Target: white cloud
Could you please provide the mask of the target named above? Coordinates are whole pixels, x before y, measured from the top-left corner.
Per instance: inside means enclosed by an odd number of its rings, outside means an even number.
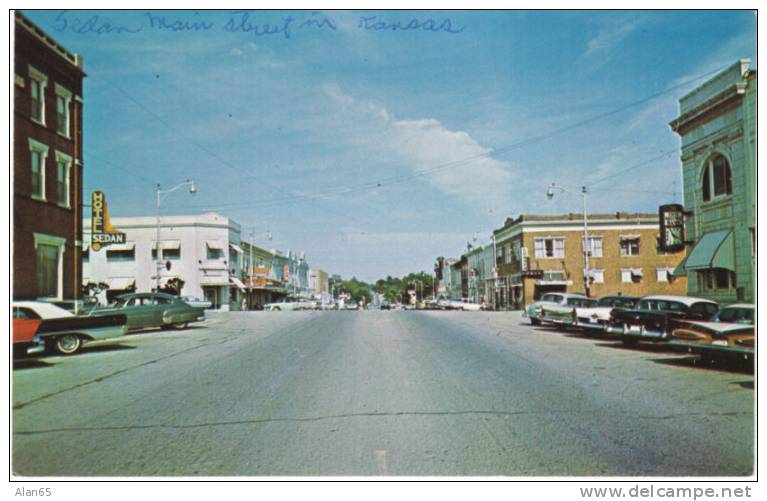
[[[604,54],[618,45],[633,32],[635,31],[638,23],[634,20],[611,25],[602,29],[592,38],[587,42],[586,49],[583,56],[587,57]]]
[[[396,118],[386,109],[374,103],[359,101],[345,93],[336,85],[326,85],[323,89],[334,101],[347,124],[346,134],[341,135],[345,141],[391,156],[395,155],[410,167],[412,174],[419,174],[438,190],[480,209],[497,208],[508,204],[512,182],[512,169],[509,164],[491,157],[492,149],[482,146],[468,132],[450,130],[437,119],[429,118],[405,120]]]

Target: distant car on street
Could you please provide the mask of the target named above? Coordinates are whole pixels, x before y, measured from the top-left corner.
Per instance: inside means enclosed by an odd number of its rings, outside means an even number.
[[[127,332],[127,315],[114,313],[97,316],[88,316],[76,315],[49,302],[35,301],[16,301],[12,304],[14,321],[13,328],[14,348],[16,352],[37,353],[45,350],[56,351],[61,354],[68,355],[78,352],[84,343],[91,341],[99,341],[119,337]]]
[[[436,306],[441,309],[446,310],[473,311],[479,311],[482,309],[482,305],[477,303],[471,303],[468,299],[464,298],[456,298],[452,299],[441,299],[437,301]]]
[[[127,325],[129,330],[141,329],[150,327],[173,328],[181,329],[187,327],[189,323],[205,320],[204,308],[192,306],[181,298],[167,293],[131,293],[118,296],[109,306],[95,309],[89,314],[93,316],[100,316],[118,313],[124,314],[127,318]]]
[[[264,311],[285,311],[308,310],[315,309],[315,303],[311,301],[302,299],[292,298],[283,299],[285,300],[264,304]]]

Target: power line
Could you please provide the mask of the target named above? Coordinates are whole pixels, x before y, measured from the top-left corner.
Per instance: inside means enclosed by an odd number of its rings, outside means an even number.
[[[330,189],[325,191],[307,194],[297,194],[261,179],[260,182],[275,191],[285,191],[292,196],[268,200],[253,204],[246,203],[242,204],[236,203],[219,205],[216,207],[241,207],[264,208],[297,202],[320,200],[328,196],[341,195],[378,188],[421,177],[441,170],[458,167],[489,156],[498,156],[531,144],[538,142],[616,114],[636,106],[650,101],[660,96],[696,81],[721,71],[725,66],[716,69],[689,79],[656,93],[641,99],[560,128],[519,141],[492,151],[437,165],[411,173],[380,178],[356,185]],[[146,106],[114,82],[102,76],[102,78],[143,110],[175,133],[182,139],[189,142],[215,159],[222,165],[253,178],[253,173],[244,171],[227,161],[210,149],[187,137],[173,125]],[[658,160],[664,156],[654,158],[591,183],[593,185],[622,174],[640,166]]]

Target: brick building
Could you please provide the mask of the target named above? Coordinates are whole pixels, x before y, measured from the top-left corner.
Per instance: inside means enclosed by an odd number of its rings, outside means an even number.
[[[13,296],[18,299],[55,298],[76,298],[81,296],[82,200],[82,95],[84,74],[80,57],[68,51],[18,11],[15,15],[14,46],[13,181]]]
[[[583,219],[581,213],[553,216],[522,215],[515,219],[508,219],[503,227],[494,232],[498,275],[495,285],[495,304],[498,309],[515,309],[531,303],[547,292],[584,292]],[[657,214],[634,214],[618,213],[613,215],[597,214],[588,216],[589,236],[591,242],[590,267],[591,280],[590,293],[592,297],[616,294],[639,296],[654,294],[686,294],[686,279],[673,277],[673,270],[684,257],[684,252],[664,253],[658,251],[659,222]]]
[[[757,75],[747,59],[738,61],[679,100],[679,116],[669,124],[681,139],[681,156],[684,184],[685,240],[688,245],[688,258],[676,272],[688,278],[689,294],[722,302],[755,301],[756,197],[756,157]]]

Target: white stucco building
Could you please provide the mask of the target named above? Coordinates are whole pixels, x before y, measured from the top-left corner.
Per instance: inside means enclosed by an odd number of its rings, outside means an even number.
[[[206,299],[217,309],[240,309],[244,287],[242,280],[242,250],[240,246],[241,225],[226,217],[215,213],[196,215],[161,216],[160,237],[163,266],[160,273],[161,289],[174,277],[184,281],[181,294]],[[128,291],[147,292],[156,289],[156,218],[151,217],[124,217],[111,219],[112,226],[126,234],[126,244],[113,245],[94,251],[90,246],[90,220],[84,220],[83,283],[105,283],[109,285],[109,296]]]

